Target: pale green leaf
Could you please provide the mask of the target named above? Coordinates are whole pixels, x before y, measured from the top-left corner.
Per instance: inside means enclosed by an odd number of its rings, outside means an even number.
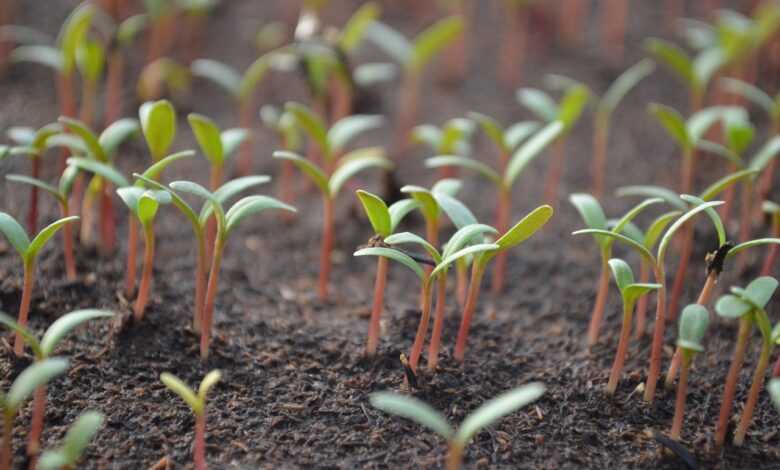
[[[38,339],[29,329],[18,324],[14,319],[2,312],[0,312],[0,324],[4,325],[14,332],[19,334],[27,345],[32,349],[34,354],[37,359],[42,359],[44,355],[41,349],[41,345]]]
[[[501,176],[494,170],[487,165],[475,159],[471,158],[452,155],[442,155],[425,159],[425,165],[429,168],[437,168],[454,166],[474,171],[498,185],[501,183]]]
[[[484,241],[485,234],[496,236],[500,233],[493,227],[483,224],[474,223],[463,227],[459,229],[451,236],[442,253],[442,257],[446,257],[466,246],[468,244],[476,242],[480,243]]]
[[[685,307],[682,312],[679,323],[679,330],[677,342],[678,346],[685,349],[698,352],[703,352],[704,348],[702,344],[702,341],[709,325],[709,314],[705,306],[696,304],[692,304]]]
[[[413,259],[404,253],[396,249],[380,247],[371,247],[369,248],[363,248],[355,252],[352,256],[381,256],[398,262],[412,270],[422,280],[426,280],[426,274],[420,265]]]
[[[153,102],[147,102],[141,105],[139,110],[139,114],[142,130],[148,146],[154,160],[158,160],[164,156],[168,151],[175,137],[176,131],[176,113],[172,104],[166,100],[161,100]]]
[[[164,372],[159,376],[164,385],[180,397],[191,409],[195,415],[199,416],[203,412],[205,403],[202,399],[197,396],[195,392],[180,379],[172,374]]]
[[[362,171],[372,168],[381,168],[387,170],[392,168],[392,164],[388,159],[384,158],[382,149],[377,147],[375,148],[369,148],[351,152],[351,154],[344,157],[344,163],[339,165],[337,169],[332,174],[328,183],[329,193],[332,198],[337,196],[342,186],[351,178]],[[359,151],[361,155],[357,155]]]
[[[331,149],[325,124],[320,116],[317,116],[311,109],[301,104],[292,102],[285,105],[285,110],[293,116],[297,124],[314,142],[326,156],[330,155]]]
[[[220,133],[220,139],[223,150],[224,159],[230,158],[241,145],[250,138],[250,131],[242,128],[230,128]]]
[[[429,405],[413,397],[409,397],[387,392],[377,392],[370,395],[370,401],[373,406],[378,409],[391,414],[409,419],[423,426],[436,433],[447,441],[453,436],[453,431],[451,427],[444,416]]]
[[[433,197],[440,208],[444,212],[457,228],[461,228],[468,225],[478,223],[476,218],[466,205],[457,199],[443,192],[433,191],[432,193]]]
[[[226,224],[224,233],[228,234],[244,219],[249,216],[269,209],[275,209],[288,211],[294,213],[298,211],[295,208],[276,199],[268,196],[256,195],[246,197],[238,201],[229,209],[225,215]]]
[[[213,166],[221,166],[224,161],[224,152],[221,137],[221,132],[217,125],[208,117],[194,113],[190,113],[187,118],[197,141],[204,155]]]
[[[240,93],[241,80],[242,78],[236,70],[229,66],[216,60],[206,59],[198,59],[192,62],[191,68],[192,74],[195,76],[207,79],[220,87],[234,98],[238,98]]]
[[[603,96],[599,104],[600,109],[607,113],[612,113],[624,97],[642,80],[651,74],[655,70],[655,65],[650,59],[644,59],[626,70],[612,83]]]
[[[670,205],[678,209],[684,210],[687,207],[685,203],[676,192],[670,190],[659,186],[641,185],[635,185],[631,186],[626,186],[618,188],[615,193],[618,197],[631,196],[640,196],[652,198],[660,198]]]
[[[654,265],[656,264],[656,259],[652,254],[645,246],[630,238],[624,235],[612,232],[608,230],[596,229],[585,229],[581,230],[578,230],[572,233],[572,235],[583,235],[602,236],[612,238],[622,242],[635,250],[647,261]]]
[[[135,119],[131,118],[124,118],[116,121],[109,125],[100,135],[98,141],[108,158],[110,158],[114,155],[121,144],[129,138],[134,136],[139,132],[140,128],[139,122]]]
[[[327,138],[330,143],[332,152],[341,152],[353,140],[366,131],[379,128],[383,125],[385,121],[383,117],[379,115],[351,115],[336,122],[327,132]]]
[[[60,193],[59,189],[41,180],[22,175],[10,174],[5,176],[8,181],[25,184],[36,187],[52,195],[61,203],[66,202],[66,198]]]
[[[621,259],[614,258],[607,261],[619,290],[625,299],[625,289],[630,285],[634,283],[634,275],[629,265]]]
[[[749,164],[749,169],[761,172],[766,168],[773,159],[777,157],[778,153],[780,153],[780,136],[775,136],[768,141],[757,153],[752,159]]]
[[[413,199],[402,199],[392,204],[388,209],[391,222],[391,232],[395,231],[396,228],[403,219],[407,215],[414,210],[419,207],[419,203]]]
[[[64,68],[64,64],[63,57],[60,51],[53,47],[42,45],[25,45],[14,48],[10,55],[10,60],[14,62],[30,62],[45,66],[61,72]]]
[[[94,158],[102,162],[108,161],[108,157],[100,144],[97,136],[85,124],[78,120],[62,116],[57,120],[70,131],[82,139],[88,151],[92,154]]]
[[[541,153],[544,149],[558,138],[564,130],[563,122],[555,121],[548,124],[530,138],[514,152],[510,161],[504,174],[504,183],[507,187],[511,187],[515,180],[530,162]]]
[[[495,242],[501,248],[497,251],[505,251],[518,245],[532,236],[544,226],[554,214],[553,208],[548,205],[542,205],[533,210],[509,229]],[[498,252],[493,252],[484,254],[481,263],[486,263]]]
[[[658,247],[657,258],[659,264],[663,264],[666,251],[677,230],[699,213],[711,208],[724,204],[722,201],[713,201],[698,205],[682,215],[670,226],[661,239]]]
[[[70,74],[75,66],[78,47],[81,45],[86,37],[96,11],[95,6],[85,2],[72,11],[63,24],[57,42],[62,55],[62,73],[66,75]]]
[[[691,58],[680,48],[674,44],[665,40],[654,38],[650,38],[644,41],[644,48],[658,61],[668,68],[682,80],[687,87],[692,88],[698,85],[698,81]]]
[[[412,50],[413,46],[402,34],[389,26],[379,21],[375,21],[370,24],[366,30],[366,37],[373,42],[386,53],[399,63],[405,66],[410,62],[413,54]]]
[[[452,16],[440,20],[425,30],[416,37],[412,46],[411,53],[407,66],[412,73],[420,73],[423,68],[428,64],[435,55],[454,41],[457,37],[461,35],[464,28],[463,19],[459,16]]]
[[[373,194],[363,190],[357,190],[356,193],[362,205],[375,233],[385,238],[389,236],[393,231],[393,227],[390,213],[386,204],[381,198]]]
[[[752,310],[752,306],[735,295],[728,294],[720,297],[715,306],[715,309],[718,315],[727,318],[738,318],[746,314]]]
[[[550,123],[556,120],[559,114],[559,107],[551,97],[546,93],[540,90],[531,88],[522,88],[516,91],[516,97],[519,103],[528,109],[544,122]]]
[[[42,248],[56,233],[60,228],[66,224],[79,220],[79,216],[71,216],[62,218],[43,228],[31,241],[24,256],[25,260],[29,262],[35,259]]]
[[[683,117],[675,110],[668,106],[655,103],[649,105],[649,111],[658,121],[681,148],[688,150],[692,148],[694,144],[692,139],[689,134]]]
[[[431,279],[435,278],[439,273],[446,272],[450,265],[460,259],[465,257],[469,257],[481,254],[482,265],[487,264],[487,260],[491,259],[498,251],[502,250],[502,247],[496,243],[481,243],[468,246],[452,253],[443,259],[434,269],[430,274]]]
[[[635,303],[640,297],[652,291],[661,289],[663,285],[652,283],[654,284],[644,283],[635,283],[627,286],[624,291],[623,294],[626,303],[631,304]]]
[[[385,238],[384,242],[390,245],[413,244],[419,245],[421,247],[428,253],[436,264],[440,263],[442,258],[438,250],[426,240],[418,235],[408,232],[403,232],[399,233],[393,234]]]
[[[212,370],[202,380],[198,390],[198,397],[205,405],[208,392],[214,386],[221,380],[222,375],[219,370]]]
[[[55,357],[39,361],[34,363],[22,371],[12,384],[8,393],[5,398],[5,407],[14,414],[18,411],[22,404],[31,396],[35,389],[46,384],[54,378],[64,374],[67,370],[69,366],[68,360],[60,357]]]
[[[68,164],[80,169],[80,170],[89,172],[102,177],[109,181],[117,187],[121,188],[130,185],[130,183],[126,178],[110,165],[105,163],[90,159],[81,157],[72,157],[67,160]]]
[[[79,326],[88,321],[100,318],[109,318],[114,316],[114,313],[106,310],[90,309],[79,310],[73,311],[60,317],[52,323],[46,331],[40,343],[41,351],[43,356],[47,357],[51,355],[58,344],[66,335]]]
[[[191,150],[187,150],[179,152],[167,156],[159,160],[146,169],[142,174],[146,177],[152,179],[157,179],[164,170],[173,163],[184,158],[190,158],[194,156],[195,152]]]
[[[743,170],[732,173],[718,180],[705,189],[699,196],[699,198],[705,201],[711,200],[719,196],[724,190],[738,182],[749,178],[755,175],[757,171],[748,169],[747,170]]]

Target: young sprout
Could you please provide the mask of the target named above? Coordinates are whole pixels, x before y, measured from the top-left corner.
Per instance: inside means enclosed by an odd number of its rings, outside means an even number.
[[[260,108],[260,117],[265,126],[275,131],[281,144],[282,150],[293,152],[300,152],[302,145],[302,139],[294,118],[289,112],[282,110],[278,110],[272,106],[267,105]],[[287,204],[293,204],[295,200],[294,164],[289,161],[283,161],[280,175],[277,187],[277,195],[279,199]]]
[[[395,130],[395,142],[399,155],[405,155],[407,148],[408,137],[417,118],[418,103],[423,74],[426,66],[439,52],[452,43],[461,35],[465,24],[460,16],[452,16],[440,20],[422,32],[410,42],[401,34],[383,23],[376,21],[369,26],[366,32],[368,37],[403,66],[403,76],[398,105],[398,115]]]
[[[55,71],[57,79],[57,92],[61,116],[76,117],[77,113],[77,107],[74,89],[74,72],[76,71],[77,55],[80,46],[86,38],[96,12],[95,6],[89,2],[84,2],[72,11],[61,27],[58,37],[56,46],[42,45],[26,45],[18,47],[11,53],[11,61],[17,61],[34,62],[49,67]],[[61,157],[61,166],[64,167],[64,161],[67,155],[63,153]]]
[[[26,326],[29,313],[37,258],[46,243],[55,235],[57,231],[65,225],[79,219],[77,216],[65,217],[56,221],[44,228],[31,240],[20,224],[11,216],[4,212],[0,212],[0,230],[21,257],[23,264],[23,288],[19,311],[18,321],[21,326]],[[14,340],[14,352],[17,357],[23,355],[24,338],[18,333]]]
[[[197,392],[190,388],[179,378],[169,373],[165,372],[160,375],[160,379],[167,387],[181,398],[190,408],[195,416],[195,428],[193,458],[195,470],[206,470],[207,466],[206,461],[206,445],[205,441],[206,427],[207,397],[208,393],[221,379],[221,372],[218,370],[213,370],[204,377],[199,386]]]
[[[202,115],[192,113],[188,115],[188,120],[194,134],[202,152],[211,166],[210,190],[215,191],[223,184],[224,164],[232,156],[235,151],[249,136],[249,132],[245,129],[233,128],[222,131],[212,119]]]
[[[554,207],[557,203],[558,197],[558,189],[563,172],[565,149],[567,138],[573,127],[578,121],[591,98],[591,93],[587,86],[562,76],[549,76],[548,80],[554,88],[562,90],[563,94],[558,104],[547,94],[540,90],[529,88],[522,88],[517,90],[516,97],[519,103],[527,108],[541,120],[549,124],[558,121],[564,125],[556,141],[554,152],[545,183],[544,196],[544,201]]]
[[[107,67],[105,83],[105,123],[108,125],[120,119],[122,115],[126,55],[128,54],[134,41],[142,30],[147,26],[148,16],[144,14],[137,14],[129,17],[118,23],[113,24],[108,43],[107,58]],[[117,14],[117,18],[121,15]]]
[[[333,162],[334,155],[341,152],[346,132],[354,134],[355,129],[351,125],[349,130],[344,126],[334,125],[326,134],[320,122],[301,121],[300,115],[295,117],[302,124],[311,125],[308,131],[318,136],[318,145],[323,149],[325,168],[319,167],[313,162],[293,152],[281,151],[274,152],[274,158],[290,161],[315,184],[322,194],[323,204],[323,226],[320,255],[320,267],[318,287],[319,296],[323,300],[327,299],[329,278],[331,266],[331,253],[334,239],[335,201],[343,185],[354,176],[366,169],[375,168],[389,169],[393,165],[384,156],[383,150],[377,147],[365,148],[350,151]],[[345,118],[341,123],[352,118]]]
[[[471,112],[470,117],[478,122],[483,131],[494,143],[499,151],[499,160],[498,171],[477,160],[454,155],[440,155],[426,160],[426,166],[433,168],[447,166],[456,166],[476,172],[493,183],[496,187],[498,195],[495,217],[495,226],[502,235],[508,229],[512,214],[511,200],[513,184],[532,160],[542,153],[544,149],[559,137],[564,130],[564,123],[555,121],[537,131],[537,123],[530,121],[519,122],[504,130],[497,121],[487,116]],[[492,287],[494,294],[503,291],[506,266],[506,251],[497,256]]]
[[[15,142],[17,146],[13,147],[0,146],[0,159],[10,156],[19,155],[26,155],[31,161],[30,178],[41,179],[42,156],[49,147],[49,139],[62,131],[59,124],[53,123],[44,126],[36,130],[28,127],[10,127],[7,132],[8,137]],[[27,230],[32,233],[37,231],[38,207],[38,186],[32,185],[30,195],[30,202],[27,221]]]
[[[576,231],[574,235],[588,234],[594,236],[598,235],[602,238],[613,238],[631,247],[646,261],[653,271],[655,282],[659,284],[655,323],[648,375],[645,387],[644,399],[648,402],[653,401],[660,371],[666,316],[666,297],[665,260],[667,251],[674,236],[683,225],[701,212],[707,212],[710,217],[714,217],[713,208],[723,204],[723,201],[712,201],[701,204],[697,204],[675,220],[662,236],[655,255],[641,243],[629,237],[609,230],[599,229],[588,229]],[[718,233],[719,239],[725,240],[725,233]],[[682,196],[686,199],[690,196]]]
[[[95,411],[86,411],[77,418],[68,430],[60,446],[53,449],[44,451],[36,467],[41,470],[60,470],[72,468],[76,468],[90,442],[94,439],[100,429],[105,421],[105,417],[102,413]]]
[[[212,193],[196,183],[185,181],[176,181],[169,185],[171,189],[192,194],[204,199],[207,204],[202,211],[199,220],[201,224],[205,224],[213,214],[217,221],[217,230],[212,255],[205,300],[202,312],[200,350],[201,358],[205,360],[208,356],[219,273],[224,252],[229,236],[242,220],[249,216],[270,209],[276,209],[296,212],[295,208],[268,196],[255,195],[242,198],[235,203],[226,212],[223,205],[225,191]]]
[[[126,141],[138,134],[139,128],[138,120],[128,118],[123,118],[113,123],[98,135],[91,130],[88,125],[81,121],[65,117],[60,117],[59,122],[68,132],[76,136],[82,142],[75,147],[70,144],[74,154],[85,154],[90,159],[110,166],[114,166],[114,160],[120,146]],[[100,203],[100,217],[101,251],[105,254],[113,252],[116,244],[115,215],[113,204],[113,192],[111,181],[95,173],[88,185],[82,204],[81,213],[82,217],[80,239],[83,244],[89,245],[93,242],[94,208],[97,199]]]
[[[754,407],[763,384],[765,373],[769,363],[774,341],[772,329],[765,308],[778,286],[778,282],[774,278],[766,276],[755,279],[745,288],[732,288],[732,294],[723,295],[716,304],[715,308],[718,315],[728,319],[739,318],[739,328],[734,353],[725,384],[716,431],[715,444],[719,449],[725,442],[726,433],[733,405],[737,383],[753,328],[755,324],[761,333],[763,340],[759,361],[756,367],[748,397],[738,426],[734,436],[734,445],[741,445],[751,420]]]
[[[82,170],[98,175],[118,188],[117,192],[126,204],[134,204],[143,192],[143,184],[137,181],[134,185],[109,164],[103,163],[99,161],[80,157],[68,158],[68,163]],[[134,207],[128,206],[130,210],[128,216],[128,237],[127,264],[125,282],[125,295],[129,297],[135,292],[138,224],[139,220]],[[175,161],[194,156],[194,151],[183,151],[168,156],[151,165],[142,175],[152,180],[158,178],[159,174]],[[152,249],[152,246],[147,245],[147,250]],[[130,199],[125,200],[122,193]],[[147,205],[151,207],[152,203],[148,201]],[[167,196],[161,195],[163,201]],[[152,269],[150,264],[148,269]]]
[[[569,198],[570,202],[574,205],[589,229],[600,231],[608,231],[614,234],[622,234],[631,221],[645,209],[652,205],[663,201],[659,198],[653,198],[645,200],[629,211],[610,228],[609,223],[603,210],[598,202],[593,196],[582,193],[574,193]],[[599,246],[601,258],[601,270],[597,286],[597,293],[588,330],[588,347],[593,346],[598,340],[609,290],[609,284],[610,268],[609,261],[612,256],[612,247],[616,238],[602,236],[598,234],[593,234],[594,240]],[[643,279],[642,284],[647,282]]]
[[[364,190],[357,190],[356,194],[362,205],[375,233],[369,244],[380,245],[388,237],[394,233],[396,228],[403,218],[411,212],[419,203],[411,199],[403,199],[394,203],[388,207],[386,203],[378,196]],[[367,356],[375,356],[379,341],[380,321],[384,303],[384,295],[388,265],[388,258],[380,256],[377,260],[377,268],[374,291],[374,295],[368,333],[366,352]]]
[[[552,216],[554,212],[551,206],[542,205],[532,211],[498,238],[495,243],[499,248],[481,253],[473,259],[471,278],[458,335],[454,356],[459,362],[463,362],[472,317],[475,309],[481,283],[486,267],[493,258],[523,242],[543,227]]]
[[[638,299],[655,290],[660,288],[661,284],[635,283],[633,273],[629,265],[624,260],[614,258],[609,260],[609,265],[616,283],[620,291],[623,304],[623,316],[621,332],[617,350],[607,387],[607,393],[613,396],[618,384],[627,352],[632,322],[634,307]]]
[[[81,107],[79,113],[79,119],[88,126],[92,126],[97,102],[98,85],[104,71],[106,59],[106,52],[102,44],[99,41],[86,36],[83,41],[79,46],[77,50],[76,61],[81,77],[82,86],[81,97]]]
[[[0,323],[22,336],[32,349],[36,363],[50,358],[58,345],[66,335],[83,324],[91,320],[112,317],[114,313],[104,310],[86,309],[71,312],[64,315],[51,324],[40,340],[27,328],[20,325],[5,314],[0,313]],[[28,441],[27,452],[31,459],[35,459],[39,453],[40,437],[43,431],[46,403],[46,385],[42,385],[34,391],[32,414]]]
[[[780,238],[780,205],[770,201],[764,201],[762,207],[764,212],[766,212],[771,217],[772,236],[776,238]],[[780,253],[780,246],[774,244],[770,247],[769,252],[766,256],[765,261],[761,270],[761,274],[765,276],[772,275],[774,270],[776,269],[776,262],[778,258],[778,253]]]
[[[678,384],[675,405],[675,412],[671,432],[671,439],[680,440],[685,411],[685,406],[687,393],[689,369],[695,354],[704,351],[702,341],[709,324],[709,313],[705,306],[692,304],[685,307],[681,313],[677,343],[677,350],[681,352],[682,364],[680,370],[680,380]]]
[[[545,391],[544,385],[537,383],[531,383],[511,390],[489,400],[480,406],[465,419],[457,430],[453,429],[444,415],[434,409],[429,405],[415,398],[387,392],[378,392],[371,395],[370,400],[372,406],[388,413],[409,419],[419,424],[438,434],[447,441],[449,449],[447,460],[447,470],[457,470],[461,468],[466,447],[475,435],[488,426],[492,425],[500,419],[537,400]]]
[[[0,450],[0,470],[11,470],[13,453],[12,448],[12,437],[14,420],[22,406],[36,390],[45,385],[53,379],[65,373],[69,366],[68,360],[60,357],[53,357],[34,363],[23,370],[11,385],[8,393],[0,393],[0,406],[3,412],[4,427],[2,448]]]
[[[139,119],[143,133],[153,161],[158,162],[167,155],[176,135],[176,112],[172,104],[166,100],[159,100],[142,104],[139,109]]]
[[[645,59],[624,71],[608,88],[602,96],[598,98],[594,118],[593,151],[591,170],[592,192],[595,197],[600,198],[604,195],[606,171],[608,158],[608,146],[612,116],[615,110],[625,96],[641,81],[652,73],[655,67],[654,63],[650,59]],[[623,4],[626,0],[612,0],[610,4],[618,3]]]
[[[174,191],[153,180],[138,174],[133,174],[135,178],[146,185],[157,190],[168,191],[171,196],[171,203],[187,218],[191,225],[196,238],[197,248],[195,276],[195,289],[193,315],[193,330],[197,333],[201,333],[202,314],[205,302],[208,259],[207,238],[206,234],[209,224],[211,212],[208,208],[208,201],[198,214]],[[238,178],[225,183],[214,192],[214,197],[223,204],[232,197],[245,190],[270,181],[270,177],[261,175],[259,176],[251,176]]]
[[[129,210],[139,220],[144,236],[145,247],[142,273],[138,293],[134,307],[134,315],[135,321],[140,322],[143,318],[148,303],[152,280],[155,248],[154,220],[161,204],[167,204],[171,202],[171,195],[166,191],[147,190],[142,187],[130,186],[117,188],[117,193]]]
[[[458,118],[447,120],[440,128],[430,124],[424,124],[416,126],[412,131],[411,138],[415,143],[427,145],[434,155],[456,155],[462,158],[467,158],[471,156],[471,149],[469,141],[474,130],[474,123],[468,119]],[[441,178],[455,177],[452,167],[441,167]]]
[[[274,65],[275,57],[280,53],[277,49],[261,56],[256,60],[244,71],[243,75],[229,66],[215,60],[207,59],[199,59],[192,62],[191,69],[194,76],[205,78],[218,86],[228,93],[234,101],[236,107],[238,126],[244,129],[254,129],[256,108],[257,90],[265,75]],[[247,175],[251,174],[253,162],[252,142],[254,140],[250,132],[243,141],[238,162],[238,174]]]

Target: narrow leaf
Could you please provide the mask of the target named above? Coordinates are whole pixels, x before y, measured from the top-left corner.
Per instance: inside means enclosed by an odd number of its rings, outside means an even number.
[[[434,409],[429,405],[413,397],[409,397],[386,392],[377,392],[370,395],[370,401],[373,407],[388,413],[409,419],[423,426],[436,433],[447,441],[453,436],[453,431],[443,415]]]

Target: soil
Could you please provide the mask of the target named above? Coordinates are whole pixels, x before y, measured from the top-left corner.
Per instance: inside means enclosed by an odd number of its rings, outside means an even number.
[[[98,409],[108,414],[105,427],[88,450],[83,468],[145,469],[166,458],[172,468],[190,468],[194,419],[184,404],[161,384],[158,374],[169,370],[194,386],[210,369],[221,368],[225,377],[209,397],[207,457],[213,468],[439,468],[444,464],[446,445],[439,437],[406,420],[389,416],[370,407],[367,395],[378,390],[403,391],[404,373],[398,357],[409,349],[418,322],[416,278],[399,266],[390,270],[381,350],[375,359],[363,358],[375,263],[353,259],[349,254],[372,235],[350,196],[342,195],[330,302],[320,302],[315,295],[320,206],[317,194],[309,190],[298,197],[299,217],[289,226],[270,214],[250,220],[233,235],[223,264],[211,358],[199,361],[197,337],[189,330],[193,289],[194,246],[189,227],[172,208],[160,218],[153,295],[143,323],[96,322],[81,329],[64,342],[57,353],[72,359],[70,372],[49,387],[45,443],[58,443],[67,427],[84,409]],[[460,314],[454,299],[448,309],[441,366],[435,373],[423,370],[413,394],[442,410],[454,424],[486,400],[510,388],[533,381],[546,383],[547,391],[540,400],[477,435],[466,453],[466,468],[684,468],[685,462],[654,439],[654,432],[668,433],[673,412],[674,391],[661,388],[653,405],[645,405],[637,388],[645,379],[650,337],[632,345],[624,376],[613,399],[604,393],[620,327],[619,298],[611,292],[601,343],[587,354],[584,337],[594,296],[598,265],[594,243],[568,235],[582,223],[563,195],[587,189],[591,130],[588,118],[572,132],[567,147],[567,165],[557,216],[543,231],[511,254],[506,293],[495,298],[485,288],[473,324],[465,364],[459,365],[451,357]],[[763,393],[745,444],[713,452],[712,435],[737,328],[718,320],[712,327],[706,350],[693,364],[682,445],[703,468],[780,468],[778,416]],[[653,100],[685,108],[685,91],[663,70],[627,97],[615,116],[608,185],[647,183],[674,186],[678,178],[676,151],[645,113],[645,104]],[[122,295],[124,250],[106,259],[90,249],[79,249],[79,281],[65,283],[58,243],[53,243],[42,253],[30,325],[39,332],[64,312],[83,307],[105,307],[127,317],[132,306]],[[468,80],[453,87],[429,80],[421,107],[423,121],[438,123],[476,108],[508,123],[529,117],[513,100],[512,91],[495,85],[496,8],[477,11]],[[219,7],[211,19],[205,54],[242,68],[256,56],[252,41],[258,26],[281,17],[282,2],[233,1]],[[574,51],[540,35],[523,75],[523,83],[541,87],[543,74],[554,72],[576,77],[601,93],[620,70],[604,63],[596,48],[596,11],[589,12],[587,45]],[[2,80],[0,126],[45,124],[57,117],[50,72],[31,65],[15,66]],[[196,80],[193,96],[175,103],[180,112],[203,111],[223,124],[236,123],[229,99],[210,85]],[[655,2],[633,2],[626,64],[642,58],[641,40],[661,30],[662,16]],[[26,2],[19,12],[19,22],[53,34],[76,1]],[[0,258],[0,309],[15,312],[21,292],[21,265],[12,249],[3,243]],[[519,181],[513,198],[517,218],[539,203],[545,166],[539,159]],[[462,197],[482,220],[492,221],[493,189],[476,177],[466,176]],[[279,76],[268,83],[263,96],[274,104],[305,97],[301,83]],[[712,245],[711,236],[701,224],[686,300],[692,301],[703,281],[703,255]],[[403,160],[398,181],[429,185],[435,175],[423,169],[421,150]],[[431,18],[412,20],[396,2],[386,2],[384,20],[409,33],[419,31]],[[277,144],[271,134],[262,132],[257,147],[257,171],[275,176],[279,167],[269,156]],[[168,177],[205,182],[206,162],[199,157],[173,168]],[[4,208],[19,216],[25,213],[27,193],[0,181]],[[14,360],[5,335],[0,349],[2,386],[6,387],[24,365]],[[128,173],[146,165],[141,142],[127,145],[117,160]],[[745,284],[756,275],[763,253],[755,253],[745,273],[725,272],[720,287]],[[740,411],[758,354],[756,337],[738,388],[735,414]],[[22,412],[15,429],[15,466],[22,469],[29,408]],[[715,161],[702,156],[699,188],[723,173]],[[336,1],[327,21],[340,25],[357,2]],[[605,203],[609,214],[621,214],[633,201],[613,198]],[[182,119],[177,148],[192,148],[194,141]],[[667,326],[664,366],[668,365],[677,328]],[[27,171],[24,161],[4,161],[2,173]],[[482,159],[495,158],[487,142],[481,138],[475,152]],[[42,219],[56,218],[55,205],[43,196]],[[379,106],[392,113],[395,91],[382,95]],[[364,140],[389,144],[390,129]],[[380,191],[378,178],[361,179],[361,186]],[[369,47],[360,58],[388,60]],[[117,225],[124,242],[127,222],[122,212]],[[632,254],[617,248],[617,254],[637,264]],[[414,219],[407,229],[421,230],[421,221]],[[776,297],[769,309],[775,316],[780,304]]]

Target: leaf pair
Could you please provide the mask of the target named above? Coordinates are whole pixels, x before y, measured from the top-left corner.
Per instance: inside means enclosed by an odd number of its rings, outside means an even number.
[[[45,245],[57,232],[61,228],[66,224],[79,220],[78,216],[65,217],[56,221],[44,228],[31,240],[22,226],[11,216],[4,212],[0,212],[0,230],[21,257],[26,266],[34,262],[40,251]]]
[[[403,199],[396,202],[388,207],[384,201],[379,197],[373,194],[363,190],[357,190],[356,193],[367,215],[375,233],[385,238],[391,235],[403,218],[413,210],[418,207],[419,203],[412,199]]]
[[[633,272],[628,264],[624,261],[617,258],[613,258],[608,262],[617,286],[621,294],[624,306],[633,306],[640,297],[652,291],[660,289],[662,285],[653,283],[636,283],[634,277]]]
[[[718,315],[727,318],[739,318],[745,315],[750,315],[751,320],[757,324],[766,343],[773,340],[772,328],[765,308],[778,286],[778,281],[771,276],[763,276],[752,281],[746,288],[732,287],[732,293],[722,296],[716,304],[715,308]]]
[[[172,391],[178,395],[182,400],[186,402],[196,416],[202,416],[205,412],[207,395],[210,389],[220,381],[222,373],[218,370],[213,370],[206,375],[201,382],[196,393],[180,379],[174,375],[164,371],[160,376],[161,381]]]
[[[222,166],[227,158],[229,158],[244,141],[249,138],[249,131],[245,129],[234,128],[223,131],[209,118],[198,114],[192,113],[188,115],[188,120],[198,143],[203,153],[212,165],[217,166]]]

